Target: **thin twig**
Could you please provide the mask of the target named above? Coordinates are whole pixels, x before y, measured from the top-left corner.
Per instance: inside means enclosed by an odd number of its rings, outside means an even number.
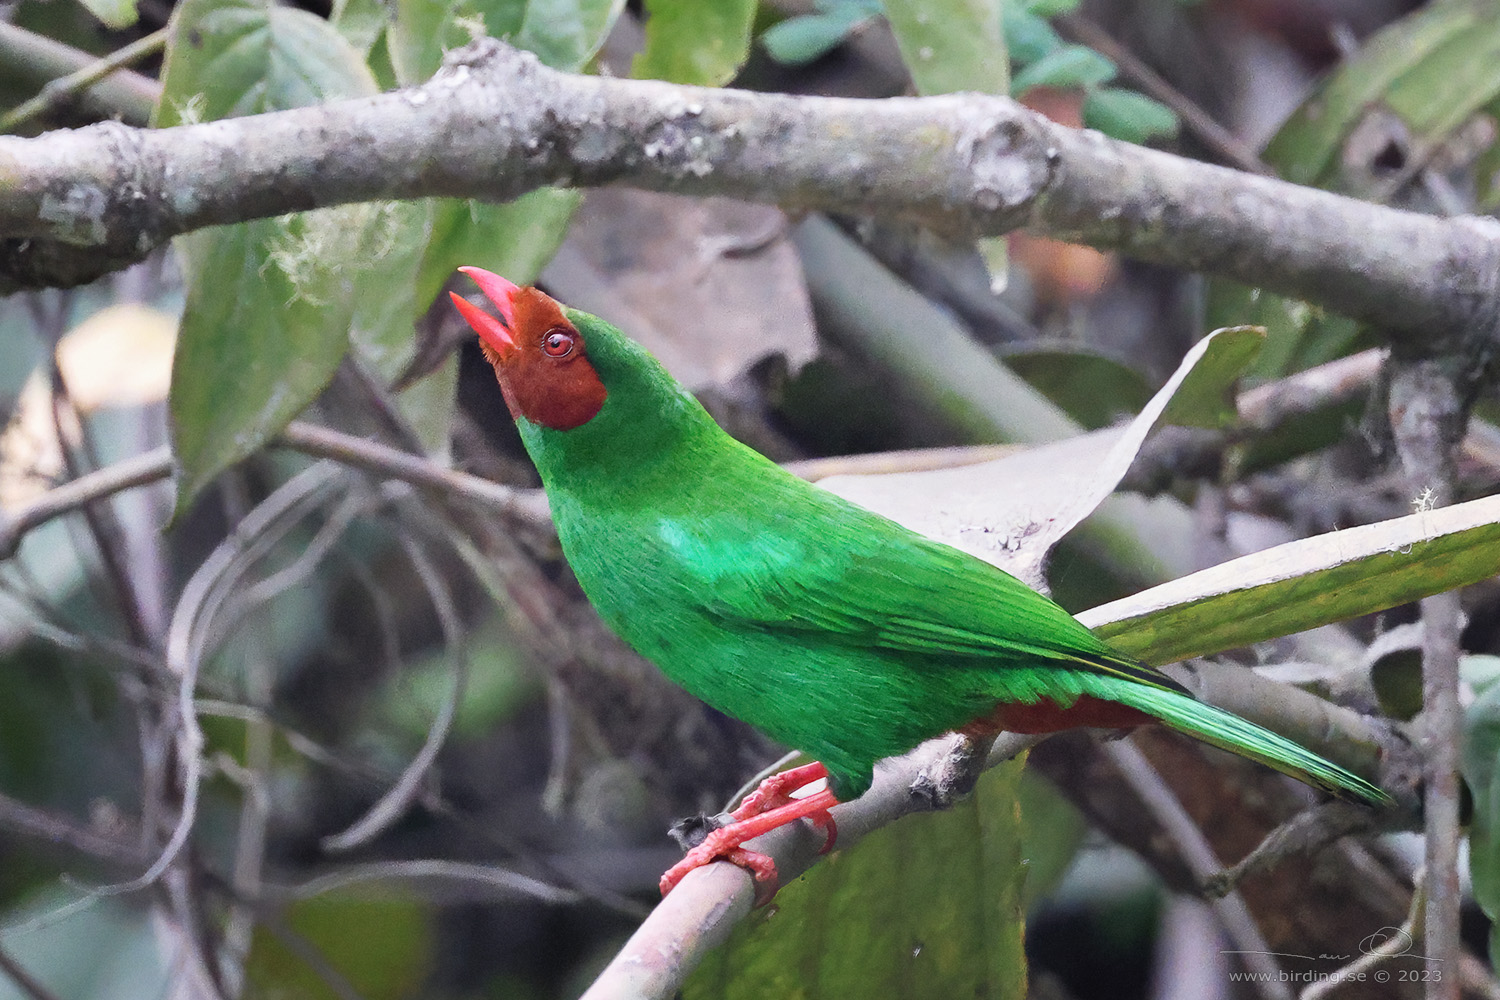
[[[63,845],[74,850],[118,864],[139,864],[146,855],[134,845],[123,839],[103,835],[58,814],[22,802],[0,792],[0,829],[57,845]]]
[[[1457,593],[1449,590],[1421,601],[1423,628],[1423,708],[1417,724],[1425,754],[1423,816],[1425,827],[1426,909],[1424,948],[1429,973],[1423,989],[1428,1000],[1458,1000],[1461,991],[1456,962],[1461,954],[1460,913],[1462,898],[1459,879],[1460,811],[1459,750],[1462,738],[1463,712],[1459,700],[1459,660],[1461,612]],[[1456,477],[1454,453],[1467,416],[1463,375],[1454,360],[1394,358],[1391,364],[1387,403],[1392,438],[1412,490],[1417,517],[1453,502]]]
[[[42,87],[50,80],[67,76],[95,65],[99,61],[96,55],[0,20],[0,62],[10,74]],[[128,122],[146,125],[163,88],[159,82],[141,73],[129,70],[119,70],[98,81],[96,85],[80,95],[89,111],[105,117],[118,117]]]
[[[121,529],[112,509],[107,504],[89,503],[79,507],[110,586],[110,593],[117,605],[131,643],[142,648],[150,648],[159,642],[159,636],[152,636],[147,626],[136,581],[127,564]],[[74,404],[64,374],[58,361],[54,344],[50,369],[53,429],[68,478],[75,481],[79,478],[79,460],[69,439],[75,435],[90,464],[98,468],[97,456],[89,440],[88,429],[80,412]]]
[[[562,888],[503,867],[439,859],[415,859],[379,862],[346,866],[296,885],[273,890],[273,894],[301,900],[355,885],[399,880],[442,879],[482,884],[499,890],[502,897],[522,896],[551,904],[565,905],[577,903],[584,898],[582,893]]]
[[[168,841],[155,862],[136,880],[95,890],[105,895],[135,891],[154,883],[177,858],[195,823],[202,768],[203,735],[194,711],[196,680],[206,652],[204,635],[215,613],[246,568],[290,528],[286,523],[276,532],[277,522],[294,522],[300,514],[319,502],[338,469],[320,464],[299,473],[259,504],[201,564],[185,586],[168,631],[167,663],[180,682],[174,720],[182,798],[179,818]]]
[[[1348,981],[1363,981],[1366,973],[1379,964],[1392,958],[1409,954],[1415,935],[1421,935],[1425,918],[1425,894],[1423,890],[1424,873],[1420,868],[1415,877],[1415,886],[1406,920],[1397,931],[1353,961],[1343,966],[1326,977],[1313,982],[1300,993],[1298,1000],[1320,1000]]]
[[[1459,750],[1462,738],[1463,711],[1459,703],[1459,644],[1461,628],[1461,609],[1457,592],[1449,592],[1422,600],[1424,704],[1424,745],[1428,761],[1424,807],[1427,874],[1426,889],[1428,911],[1424,938],[1428,977],[1426,995],[1433,1000],[1457,1000],[1460,990],[1455,963],[1462,951],[1460,924],[1462,897],[1459,873],[1459,853],[1462,837],[1460,822]]]
[[[48,113],[66,102],[76,99],[79,95],[110,75],[121,69],[161,51],[167,42],[170,32],[166,27],[126,45],[108,56],[97,59],[93,63],[67,75],[53,79],[43,86],[36,96],[22,103],[0,118],[0,132],[13,132],[19,126]]]
[[[1103,743],[1103,749],[1150,814],[1172,839],[1200,884],[1206,882],[1223,868],[1204,835],[1140,750],[1129,739]],[[1291,990],[1281,979],[1281,970],[1244,901],[1236,892],[1211,902],[1215,912],[1236,947],[1235,952],[1255,974],[1254,983],[1268,1000],[1292,1000]]]
[[[1054,23],[1064,35],[1102,54],[1117,64],[1124,77],[1145,93],[1173,110],[1193,134],[1222,161],[1247,172],[1267,176],[1276,176],[1275,171],[1263,162],[1250,146],[1216,121],[1194,101],[1178,90],[1097,24],[1082,15],[1070,13],[1055,18]]]
[[[533,526],[551,531],[544,495],[538,490],[514,488],[444,467],[421,456],[302,421],[294,421],[278,439],[283,445],[313,456],[332,459],[414,485],[435,488],[513,516]],[[119,492],[170,477],[174,469],[170,448],[163,446],[71,480],[52,489],[11,517],[0,516],[0,561],[13,556],[25,534],[52,519]]]
[[[53,488],[11,517],[0,516],[0,560],[11,558],[28,532],[60,515],[74,511],[92,502],[125,490],[159,481],[169,477],[173,470],[173,462],[169,447],[163,446],[89,473]]]
[[[1317,805],[1297,813],[1266,836],[1250,853],[1229,868],[1215,873],[1203,883],[1204,892],[1211,897],[1222,897],[1250,875],[1269,869],[1290,856],[1312,853],[1350,833],[1369,830],[1377,823],[1377,814],[1367,807],[1335,800]]]
[[[517,489],[444,467],[421,456],[313,424],[301,421],[290,424],[278,439],[278,443],[310,455],[331,459],[415,485],[439,489],[446,495],[458,496],[515,517],[533,526],[552,530],[545,499],[540,490]]]
[[[398,537],[427,592],[437,615],[452,665],[453,680],[448,693],[430,727],[422,748],[386,794],[359,820],[343,832],[322,838],[319,845],[326,851],[346,851],[369,841],[397,820],[416,798],[421,781],[425,778],[448,736],[467,682],[468,662],[461,619],[446,583],[424,549],[408,538],[398,533]]]
[[[367,512],[375,501],[368,496],[356,492],[341,499],[326,517],[316,533],[291,563],[247,587],[234,598],[227,611],[215,616],[212,630],[206,644],[211,647],[217,646],[227,636],[241,627],[245,618],[261,607],[309,578],[344,535],[355,519]]]
[[[241,771],[242,797],[233,864],[230,875],[234,896],[224,922],[222,956],[219,964],[226,991],[232,996],[240,996],[245,982],[245,967],[253,940],[255,914],[253,908],[241,904],[240,899],[260,896],[264,871],[266,838],[271,816],[269,777],[272,768],[275,726],[267,715],[260,713],[257,718],[247,719],[245,729],[245,763]],[[274,671],[258,634],[253,633],[246,637],[249,647],[246,652],[245,696],[252,704],[265,705],[271,702]]]
[[[277,914],[261,914],[261,923],[278,941],[312,970],[339,1000],[366,1000],[341,972],[323,955],[316,945],[294,929]]]

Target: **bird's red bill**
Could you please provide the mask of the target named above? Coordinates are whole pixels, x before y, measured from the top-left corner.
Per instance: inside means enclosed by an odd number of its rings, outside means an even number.
[[[499,321],[455,293],[449,293],[452,301],[464,318],[489,348],[501,355],[509,353],[515,346],[512,334],[515,324],[514,296],[520,291],[520,287],[498,275],[477,267],[465,266],[458,269],[476,282],[485,296],[495,307],[501,316]]]

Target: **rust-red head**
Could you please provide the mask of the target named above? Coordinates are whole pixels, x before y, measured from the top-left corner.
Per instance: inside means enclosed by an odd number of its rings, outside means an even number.
[[[588,422],[602,409],[607,393],[587,354],[583,336],[556,301],[534,287],[522,287],[479,267],[465,266],[458,270],[473,279],[501,316],[499,320],[452,292],[453,303],[480,338],[481,347],[492,365],[512,415],[555,430],[570,430]]]

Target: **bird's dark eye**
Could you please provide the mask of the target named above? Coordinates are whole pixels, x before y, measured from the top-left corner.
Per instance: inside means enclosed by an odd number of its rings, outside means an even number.
[[[561,330],[552,330],[545,337],[542,344],[544,352],[549,356],[555,358],[565,357],[573,352],[575,345],[575,338],[571,333]]]

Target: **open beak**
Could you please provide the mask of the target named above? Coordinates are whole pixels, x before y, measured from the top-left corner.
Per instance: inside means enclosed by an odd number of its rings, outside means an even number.
[[[514,327],[514,297],[520,290],[519,286],[496,274],[477,267],[465,266],[457,269],[476,282],[487,299],[495,306],[501,317],[499,321],[455,293],[449,293],[454,305],[487,346],[502,358],[514,350],[515,344],[512,334]]]

